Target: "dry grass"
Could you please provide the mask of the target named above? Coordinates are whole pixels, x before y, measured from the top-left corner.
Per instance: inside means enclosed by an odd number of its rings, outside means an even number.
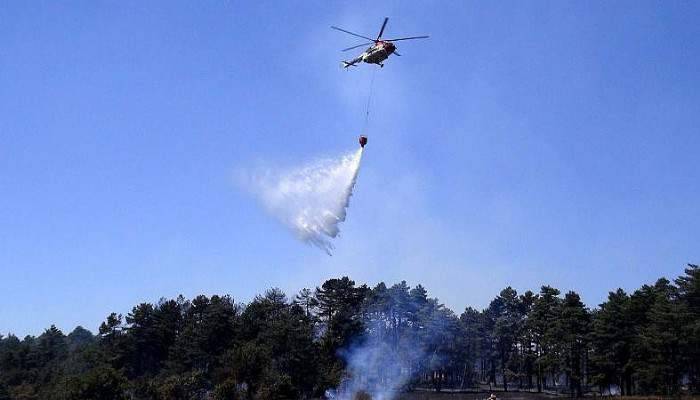
[[[406,393],[399,396],[398,400],[486,400],[490,393],[450,393],[444,392],[440,393],[430,392],[416,392],[412,393]],[[543,400],[568,399],[568,396],[559,396],[535,393],[517,392],[497,392],[498,400]],[[608,396],[595,396],[597,397],[586,396],[587,399],[608,400],[700,400],[700,396],[689,396],[684,396],[627,396],[623,397],[617,396],[612,397]]]
[[[353,400],[372,400],[372,398],[370,394],[364,391],[358,391],[360,392],[356,393]]]

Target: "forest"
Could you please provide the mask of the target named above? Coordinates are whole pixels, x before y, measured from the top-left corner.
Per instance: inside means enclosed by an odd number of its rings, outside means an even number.
[[[411,287],[405,282],[371,287],[356,283],[348,277],[327,280],[314,289],[304,289],[290,297],[273,287],[244,305],[228,295],[198,296],[189,300],[182,297],[137,305],[126,314],[110,313],[95,333],[79,326],[67,334],[53,325],[38,336],[0,336],[0,400],[39,399],[295,399],[342,398],[342,392],[363,393],[364,399],[382,391],[451,390],[534,391],[573,397],[588,395],[674,395],[700,392],[700,267],[689,264],[682,274],[673,280],[663,278],[630,292],[614,289],[603,303],[589,308],[573,290],[566,293],[549,286],[521,293],[507,286],[482,310],[467,307],[458,314],[444,306],[421,285]]]

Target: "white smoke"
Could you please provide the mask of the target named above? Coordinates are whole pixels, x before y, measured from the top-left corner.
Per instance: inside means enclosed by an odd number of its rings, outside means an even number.
[[[405,390],[415,371],[411,370],[410,366],[423,357],[423,351],[419,344],[404,343],[401,350],[394,348],[387,342],[375,336],[369,336],[365,342],[340,352],[341,357],[346,361],[345,377],[338,388],[327,392],[326,397],[341,400],[350,400],[363,399],[362,394],[366,394],[373,400],[392,400]],[[406,351],[411,351],[410,356],[405,355]]]
[[[363,152],[363,148],[336,159],[319,160],[304,166],[287,170],[269,170],[261,173],[245,174],[244,179],[248,188],[261,202],[270,213],[291,229],[300,240],[314,245],[324,250],[330,255],[333,248],[330,239],[337,237],[339,233],[339,223],[345,221],[347,208],[356,181]]]

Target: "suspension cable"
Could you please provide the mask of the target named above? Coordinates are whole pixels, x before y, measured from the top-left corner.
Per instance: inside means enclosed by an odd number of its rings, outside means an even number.
[[[361,133],[363,134],[367,134],[368,124],[369,120],[370,108],[373,90],[373,88],[375,77],[376,69],[373,69],[370,85],[366,108],[365,119],[363,128]]]

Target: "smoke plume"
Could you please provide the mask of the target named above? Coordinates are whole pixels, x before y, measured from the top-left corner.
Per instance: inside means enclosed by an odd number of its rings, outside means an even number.
[[[334,391],[326,393],[326,397],[344,400],[370,399],[375,400],[393,400],[405,389],[415,371],[410,370],[411,361],[423,358],[423,353],[420,345],[416,343],[409,346],[412,360],[407,360],[406,356],[385,341],[375,336],[370,336],[364,344],[356,346],[340,353],[347,363],[345,378],[339,387]]]
[[[388,288],[384,283],[379,283],[365,299],[361,311],[364,330],[351,341],[352,344],[338,351],[338,356],[344,360],[345,366],[343,377],[339,386],[326,392],[326,398],[337,400],[393,400],[422,379],[424,383],[431,377],[435,377],[445,366],[442,353],[454,340],[454,327],[459,324],[458,318],[435,299],[428,298],[427,293],[421,286],[411,289],[403,282]]]
[[[246,185],[270,213],[292,230],[299,239],[323,249],[330,255],[333,248],[331,240],[339,235],[339,223],[345,221],[347,208],[357,178],[363,150],[363,148],[338,158],[319,160],[302,167],[288,170],[266,171],[262,173],[247,174]]]

